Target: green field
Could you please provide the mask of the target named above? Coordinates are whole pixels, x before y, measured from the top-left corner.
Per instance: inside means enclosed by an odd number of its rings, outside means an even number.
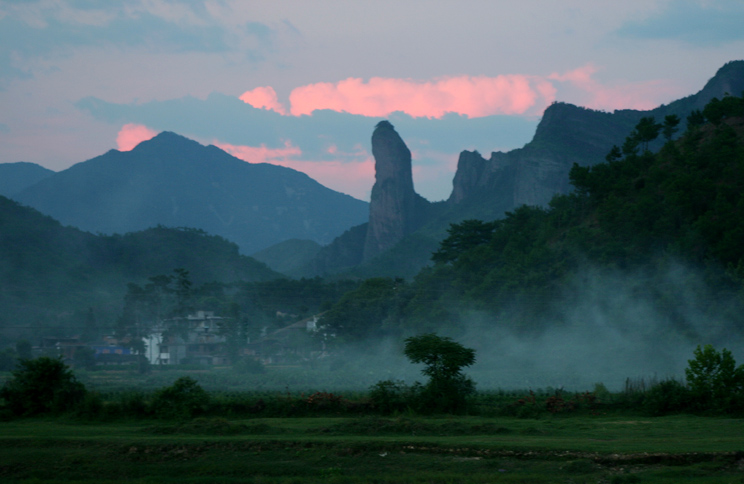
[[[108,423],[83,423],[65,419],[26,419],[0,423],[0,481],[9,483],[74,482],[89,483],[124,482],[147,483],[171,482],[200,483],[494,483],[584,483],[683,482],[744,483],[744,419],[681,416],[639,418],[606,416],[554,416],[541,419],[446,417],[262,418],[230,421],[219,418],[201,418],[182,423],[149,420]]]

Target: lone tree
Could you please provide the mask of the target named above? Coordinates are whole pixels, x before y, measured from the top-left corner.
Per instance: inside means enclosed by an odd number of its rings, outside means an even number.
[[[442,337],[432,333],[406,338],[404,353],[412,363],[422,363],[426,366],[421,372],[429,377],[429,381],[423,388],[421,395],[421,403],[424,410],[458,413],[465,409],[467,396],[474,392],[474,383],[461,372],[462,368],[472,365],[475,361],[475,350],[467,348],[447,337]]]

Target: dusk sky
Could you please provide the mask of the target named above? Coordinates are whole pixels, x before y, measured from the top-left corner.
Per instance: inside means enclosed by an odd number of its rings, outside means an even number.
[[[300,170],[333,189],[367,200],[375,177],[369,137],[377,121],[389,119],[412,151],[416,191],[431,201],[448,198],[459,151],[476,149],[488,157],[491,151],[518,149],[531,139],[544,108],[556,100],[609,111],[622,108],[648,109],[697,92],[725,62],[744,58],[744,0],[626,0],[622,2],[587,0],[460,1],[404,0],[347,1],[299,0],[247,1],[69,0],[0,0],[0,163],[27,161],[58,171],[113,149],[127,150],[160,131],[170,130],[205,144],[213,144],[246,161],[274,163]]]

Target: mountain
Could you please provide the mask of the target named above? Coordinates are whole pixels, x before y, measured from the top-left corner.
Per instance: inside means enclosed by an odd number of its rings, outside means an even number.
[[[291,238],[308,239],[325,245],[350,227],[366,221],[368,217],[368,204],[322,186],[303,173],[270,164],[251,164],[238,159],[213,146],[205,146],[171,132],[164,132],[142,143],[129,152],[111,151],[48,177],[16,194],[14,199],[60,221],[87,231],[107,234],[132,232],[159,225],[198,228],[237,243],[243,253],[249,254]]]
[[[28,187],[48,177],[52,176],[55,172],[34,163],[21,162],[15,163],[0,163],[0,195],[10,197]]]
[[[313,259],[302,267],[294,266],[288,269],[288,273],[310,276],[331,274],[349,270],[366,263],[378,267],[380,258],[426,223],[432,214],[432,207],[436,206],[417,194],[414,189],[412,173],[411,152],[389,121],[382,121],[376,126],[371,139],[372,151],[375,161],[375,183],[372,189],[368,223],[351,228],[327,246],[322,248]]]
[[[429,204],[408,227],[417,226],[373,258],[365,254],[367,235],[360,235],[369,229],[364,224],[349,230],[320,252],[314,261],[306,266],[303,273],[307,275],[345,272],[359,277],[390,276],[412,277],[430,261],[431,254],[446,235],[450,225],[468,219],[492,220],[503,218],[505,214],[523,205],[546,207],[554,195],[570,193],[569,172],[574,163],[583,166],[591,166],[605,161],[605,157],[614,145],[620,146],[642,117],[651,116],[662,122],[665,116],[674,114],[681,118],[680,132],[684,132],[687,116],[694,110],[701,110],[711,99],[744,92],[744,61],[732,61],[723,66],[698,93],[648,111],[630,110],[617,110],[611,113],[593,110],[565,103],[555,103],[546,109],[532,140],[522,148],[506,152],[493,152],[487,160],[477,152],[463,151],[460,155],[451,194],[446,202]],[[394,217],[403,208],[390,206],[382,217]],[[659,149],[663,143],[658,140],[649,146],[653,149]],[[376,209],[374,199],[370,208],[371,215]],[[359,248],[359,239],[363,239],[365,245]],[[376,170],[381,165],[376,155]],[[408,180],[403,173],[401,180]]]
[[[651,116],[662,122],[665,116],[674,114],[681,118],[680,132],[685,130],[687,116],[695,109],[701,109],[713,98],[721,98],[728,94],[738,95],[744,91],[744,61],[733,61],[724,65],[699,93],[649,111],[619,110],[610,113],[591,110],[564,103],[555,103],[546,109],[532,141],[523,147],[506,153],[495,151],[487,161],[477,153],[465,151],[461,153],[448,205],[481,205],[485,203],[499,213],[524,205],[546,206],[555,193],[566,193],[570,190],[568,173],[575,162],[583,167],[603,162],[613,145],[620,146],[642,117]],[[653,147],[658,149],[661,145],[660,140]]]
[[[77,311],[92,309],[110,320],[117,316],[129,282],[141,282],[152,276],[172,273],[177,267],[188,270],[193,283],[274,280],[282,276],[254,259],[241,255],[236,244],[194,229],[177,229],[158,227],[124,235],[95,235],[61,224],[52,218],[0,195],[0,305],[3,309],[0,319],[0,339],[9,337],[9,333],[21,333],[29,326],[43,324],[45,330],[64,324]]]

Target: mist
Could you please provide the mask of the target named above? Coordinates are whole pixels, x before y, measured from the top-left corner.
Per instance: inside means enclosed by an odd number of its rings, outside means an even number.
[[[475,381],[478,390],[534,390],[552,388],[573,391],[591,391],[600,382],[612,391],[623,391],[627,381],[649,385],[667,379],[685,380],[684,371],[697,345],[713,344],[717,349],[728,348],[740,364],[744,358],[736,308],[741,305],[735,292],[728,293],[707,283],[704,271],[668,259],[653,270],[631,271],[600,269],[588,266],[579,271],[561,290],[561,296],[549,304],[545,319],[525,330],[517,320],[525,308],[511,307],[496,315],[460,307],[461,320],[457,327],[441,327],[438,332],[476,350],[476,364],[463,371]],[[409,363],[403,355],[404,338],[390,338],[366,342],[358,347],[350,346],[330,357],[337,362],[328,369],[357,372],[356,380],[361,387],[385,379],[402,380],[409,384],[427,379],[420,373],[422,366]],[[520,304],[546,304],[534,299]]]

